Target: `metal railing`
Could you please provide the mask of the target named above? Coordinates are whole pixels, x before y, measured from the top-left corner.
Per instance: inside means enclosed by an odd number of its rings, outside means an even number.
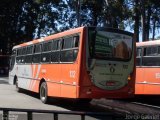
[[[70,115],[79,115],[81,116],[81,120],[85,120],[85,116],[96,116],[111,117],[109,118],[113,119],[118,117],[114,114],[107,113],[101,112],[88,112],[72,111],[65,111],[49,110],[44,110],[30,109],[26,109],[10,108],[0,108],[0,111],[4,112],[2,113],[3,117],[2,115],[2,120],[10,120],[9,117],[9,112],[23,112],[27,113],[27,120],[33,120],[33,113],[46,113],[53,114],[53,120],[58,120],[58,116],[59,114]]]

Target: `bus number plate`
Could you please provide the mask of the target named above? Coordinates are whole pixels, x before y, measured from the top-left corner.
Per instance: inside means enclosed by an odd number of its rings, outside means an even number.
[[[74,71],[70,71],[70,76],[71,78],[75,78],[75,76],[76,72]]]

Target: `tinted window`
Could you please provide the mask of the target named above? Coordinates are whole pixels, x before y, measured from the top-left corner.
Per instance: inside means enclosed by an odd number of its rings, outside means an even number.
[[[34,53],[40,53],[41,51],[41,46],[43,45],[39,44],[36,44],[34,49]]]
[[[26,55],[25,58],[25,63],[32,63],[32,55]]]
[[[32,54],[33,52],[33,46],[28,46],[26,50],[26,54]]]
[[[51,55],[51,61],[54,62],[59,62],[60,54],[60,52],[58,51],[54,51],[56,52],[52,52]]]
[[[64,38],[63,43],[63,47],[61,48],[66,49],[74,47],[73,46],[73,37],[68,37],[70,38]]]
[[[79,36],[70,36],[72,37],[64,38],[62,42],[64,42],[62,44],[62,48],[60,56],[60,61],[63,62],[74,62],[76,60],[78,53],[79,40]]]
[[[47,43],[43,43],[43,52],[51,51],[51,48],[52,42],[45,42]]]
[[[18,48],[17,55],[18,56],[23,55],[23,49],[21,47],[19,50]]]
[[[34,54],[33,59],[32,58],[33,63],[37,63],[41,62],[41,54]]]
[[[158,54],[158,47],[157,46],[153,46],[151,47],[147,47],[146,50],[146,56],[153,56]]]
[[[73,47],[79,47],[79,36],[74,36],[73,39]]]
[[[142,49],[141,48],[137,48],[136,54],[137,52],[136,56],[138,57],[142,56]]]
[[[41,49],[42,45],[40,44],[36,44],[34,48],[34,53],[35,53],[32,58],[32,62],[35,63],[40,63],[41,61]]]
[[[53,40],[52,45],[52,50],[58,50],[60,47],[60,41],[58,40]]]

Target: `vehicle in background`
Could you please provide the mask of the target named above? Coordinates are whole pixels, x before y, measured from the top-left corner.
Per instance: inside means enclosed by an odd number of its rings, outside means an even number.
[[[121,30],[109,28],[87,27],[81,27],[72,29],[59,33],[18,45],[13,47],[13,50],[11,58],[9,77],[9,84],[16,84],[18,92],[22,88],[28,90],[39,93],[40,94],[40,98],[43,103],[46,103],[48,99],[48,96],[53,97],[67,98],[80,99],[107,98],[126,98],[130,97],[134,95],[135,81],[135,41],[132,33]]]
[[[136,57],[137,61],[136,70],[136,77],[135,94],[138,95],[160,95],[160,40],[155,40],[153,41],[149,41],[136,43],[137,49],[137,53]]]

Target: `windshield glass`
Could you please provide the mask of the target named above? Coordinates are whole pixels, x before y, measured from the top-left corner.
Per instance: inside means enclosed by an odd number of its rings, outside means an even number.
[[[111,59],[109,58],[116,59],[126,60],[130,59],[132,52],[132,36],[127,35],[127,34],[115,32],[99,31],[90,31],[89,34],[89,50],[91,57],[93,57],[101,59]]]

